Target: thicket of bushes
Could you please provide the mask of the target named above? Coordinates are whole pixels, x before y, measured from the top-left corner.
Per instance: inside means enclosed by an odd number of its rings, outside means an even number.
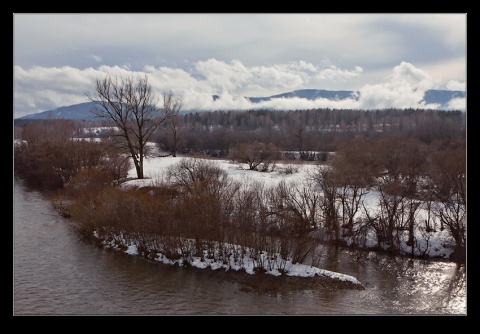
[[[84,178],[95,178],[98,182],[107,184],[112,182],[119,183],[123,182],[126,178],[131,165],[128,159],[120,152],[112,149],[108,139],[100,141],[80,140],[74,136],[82,131],[72,121],[62,120],[51,120],[47,122],[32,122],[22,128],[22,135],[14,142],[14,169],[15,175],[22,177],[29,186],[35,187],[46,191],[60,189],[75,176],[80,173]]]
[[[154,186],[130,189],[121,189],[117,187],[105,187],[92,196],[91,192],[77,193],[69,209],[73,219],[79,224],[81,232],[92,237],[94,230],[100,239],[120,247],[126,244],[135,244],[140,252],[147,257],[153,257],[160,253],[173,260],[181,258],[188,263],[195,257],[229,263],[228,259],[233,256],[241,267],[244,257],[248,252],[257,269],[268,267],[286,271],[287,260],[302,263],[308,255],[311,259],[316,259],[315,252],[318,241],[308,236],[308,232],[313,229],[287,209],[281,213],[275,212],[280,204],[276,189],[267,189],[260,184],[232,181],[225,172],[212,161],[193,159],[183,159],[168,170],[164,179]],[[270,254],[270,258],[262,256],[263,252]],[[273,254],[279,254],[281,258],[272,258]]]

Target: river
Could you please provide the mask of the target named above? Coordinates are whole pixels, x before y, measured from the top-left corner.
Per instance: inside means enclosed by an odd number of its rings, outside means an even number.
[[[238,283],[201,272],[147,261],[140,257],[118,252],[99,249],[81,240],[70,221],[61,217],[41,193],[26,189],[22,182],[14,180],[14,271],[13,316],[28,315],[448,315],[466,315],[466,268],[452,262],[397,258],[372,254],[352,256],[348,251],[331,248],[326,255],[321,268],[354,276],[365,285],[365,290],[329,290],[323,289],[292,291],[273,294],[252,293],[241,290]]]

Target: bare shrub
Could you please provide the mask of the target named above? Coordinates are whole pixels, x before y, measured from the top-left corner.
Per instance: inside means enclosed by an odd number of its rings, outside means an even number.
[[[278,170],[280,174],[288,175],[295,174],[299,172],[302,166],[297,164],[287,164]]]
[[[230,217],[233,207],[234,196],[238,188],[238,184],[230,179],[225,171],[220,168],[215,162],[211,161],[196,159],[182,159],[179,163],[170,167],[166,173],[166,181],[179,192],[179,196],[175,204],[175,216],[179,226],[177,228],[185,237],[194,238],[196,242],[198,253],[202,253],[204,244],[210,240],[223,242],[229,225]]]
[[[253,246],[253,234],[257,231],[262,209],[262,203],[264,191],[264,184],[257,181],[255,182],[245,180],[241,184],[233,199],[233,208],[230,217],[230,222],[227,233],[227,239],[230,243],[248,246]]]
[[[247,164],[250,170],[267,171],[271,171],[274,166],[274,162],[279,159],[280,155],[280,150],[274,145],[270,143],[267,144],[259,142],[255,142],[253,143],[244,143],[238,144],[230,148],[229,157],[232,161]]]
[[[103,188],[112,184],[114,178],[112,174],[101,170],[96,168],[87,168],[81,170],[78,174],[71,178],[71,180],[65,184],[65,188],[64,193],[68,196],[74,198],[85,194],[89,196],[93,196],[97,193]]]

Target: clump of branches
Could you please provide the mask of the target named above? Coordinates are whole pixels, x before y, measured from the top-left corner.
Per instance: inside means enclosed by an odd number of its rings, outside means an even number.
[[[280,152],[277,146],[270,143],[255,142],[253,143],[240,143],[230,148],[229,153],[229,157],[232,161],[248,165],[248,169],[265,172],[271,171],[275,169],[275,162],[280,158]]]

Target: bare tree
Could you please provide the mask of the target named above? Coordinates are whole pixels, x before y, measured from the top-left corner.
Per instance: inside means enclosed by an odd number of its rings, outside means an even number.
[[[442,229],[446,227],[455,241],[455,259],[464,261],[466,254],[466,247],[467,213],[466,208],[467,204],[466,191],[466,141],[452,142],[446,147],[437,149],[433,156],[431,163],[431,175],[434,185],[431,190],[435,197],[436,202],[434,211],[440,222]]]
[[[310,177],[318,186],[322,194],[320,198],[320,204],[321,212],[323,212],[324,225],[326,228],[328,233],[333,235],[334,241],[338,242],[340,239],[339,209],[339,207],[337,192],[337,187],[340,186],[336,177],[334,168],[330,165],[324,166],[319,165],[312,173]]]
[[[360,138],[356,140],[346,142],[340,145],[331,163],[334,170],[334,177],[337,183],[337,195],[341,205],[341,211],[342,227],[347,229],[345,232],[353,236],[355,218],[363,205],[363,200],[369,191],[370,186],[373,184],[373,177],[375,173],[375,155],[372,151],[373,145],[368,141]]]
[[[378,242],[387,247],[390,251],[397,252],[400,248],[401,238],[399,237],[402,230],[408,230],[408,238],[407,245],[413,245],[415,241],[414,231],[416,230],[417,222],[415,217],[416,213],[420,206],[420,183],[424,174],[424,167],[426,154],[420,142],[414,139],[396,136],[391,136],[383,139],[377,142],[377,155],[381,168],[381,172],[377,177],[377,189],[379,193],[379,201],[378,205],[380,210],[379,224],[376,230]]]
[[[163,108],[158,108],[156,99],[151,86],[146,75],[142,77],[113,77],[108,75],[103,79],[97,79],[95,85],[95,92],[94,96],[87,92],[87,97],[96,104],[92,111],[96,116],[111,120],[113,131],[111,133],[113,137],[118,139],[115,143],[115,148],[125,149],[134,162],[138,179],[144,178],[143,166],[148,147],[147,143],[154,132],[158,127],[171,117],[173,113],[178,111],[177,104],[173,98],[172,93],[164,95],[164,103]]]
[[[177,99],[173,96],[172,92],[164,93],[163,97],[164,103],[164,108],[171,116],[167,125],[168,130],[168,134],[170,138],[171,144],[171,152],[173,157],[176,157],[177,152],[178,148],[181,138],[180,119],[178,115],[181,108],[182,104],[181,100]]]
[[[275,213],[279,220],[284,222],[282,229],[288,231],[288,236],[299,235],[305,234],[313,229],[318,227],[319,214],[321,198],[320,194],[314,190],[316,185],[310,181],[298,182],[293,181],[288,183],[283,180],[273,189],[273,197],[276,208]]]

